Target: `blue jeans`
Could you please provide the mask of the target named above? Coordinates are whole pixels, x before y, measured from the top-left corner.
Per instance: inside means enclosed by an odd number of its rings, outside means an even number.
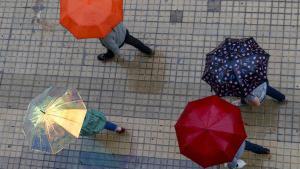
[[[112,131],[116,131],[116,130],[118,126],[115,124],[109,121],[106,121],[106,125],[105,123],[104,129],[106,129]]]

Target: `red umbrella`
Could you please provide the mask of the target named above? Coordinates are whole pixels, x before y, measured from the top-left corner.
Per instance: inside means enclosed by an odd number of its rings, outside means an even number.
[[[189,102],[184,111],[181,115],[175,126],[176,133],[181,154],[184,155],[205,168],[211,166],[220,164],[232,161],[236,153],[241,145],[247,137],[246,133],[244,129],[244,125],[241,114],[240,109],[217,96],[211,96],[195,101]]]

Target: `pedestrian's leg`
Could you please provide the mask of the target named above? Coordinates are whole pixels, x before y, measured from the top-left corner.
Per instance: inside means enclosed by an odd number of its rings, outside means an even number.
[[[257,154],[270,154],[270,150],[269,149],[264,147],[260,145],[255,144],[248,141],[246,141],[246,143],[245,150],[250,151]]]
[[[126,43],[133,46],[142,52],[148,55],[152,55],[153,53],[153,51],[143,43],[139,40],[136,38],[132,36],[127,32],[125,40],[125,44]]]
[[[227,165],[228,168],[230,169],[241,168],[245,165],[247,164],[245,162],[240,159],[244,152],[245,146],[245,142],[242,143],[242,144],[235,155],[234,159],[230,162]],[[242,164],[243,163],[245,164]],[[241,165],[243,166],[240,166]]]
[[[274,88],[270,86],[268,86],[267,89],[267,95],[279,101],[279,102],[283,102],[285,99],[285,95],[284,95],[280,92],[278,91]]]
[[[106,125],[105,123],[104,129],[106,129],[112,131],[116,131],[116,130],[118,126],[115,124],[109,121],[106,121]]]
[[[234,159],[230,162],[227,164],[227,167],[230,169],[234,169],[238,167],[238,163],[237,162],[238,160],[235,156]]]
[[[113,58],[114,56],[114,54],[111,50],[107,49],[107,52],[103,54],[100,54],[97,56],[98,60],[105,61],[106,61]]]
[[[106,121],[106,123],[104,127],[104,129],[105,129],[116,132],[120,134],[125,132],[125,128],[123,128],[109,121]]]

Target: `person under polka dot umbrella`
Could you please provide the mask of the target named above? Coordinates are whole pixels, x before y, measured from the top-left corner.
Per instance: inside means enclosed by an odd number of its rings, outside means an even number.
[[[281,93],[269,85],[267,77],[268,62],[270,55],[261,48],[254,39],[252,36],[251,38],[237,39],[228,38],[212,51],[207,54],[205,68],[202,78],[205,81],[209,84],[214,92],[219,96],[230,96],[241,97],[240,103],[235,103],[238,105],[246,103],[253,106],[259,106],[264,100],[267,94],[268,95],[281,102],[285,101],[285,96]]]

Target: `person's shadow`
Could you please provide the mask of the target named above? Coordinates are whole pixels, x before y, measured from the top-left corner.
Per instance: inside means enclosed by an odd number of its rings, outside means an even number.
[[[145,56],[141,54],[134,57],[135,58],[131,61],[126,60],[123,58],[115,58],[115,62],[121,66],[122,68],[126,68],[127,70],[127,83],[127,90],[134,92],[140,93],[151,94],[159,94],[161,91],[163,87],[165,78],[165,57],[164,57],[162,52],[158,51],[157,50],[154,56]]]

